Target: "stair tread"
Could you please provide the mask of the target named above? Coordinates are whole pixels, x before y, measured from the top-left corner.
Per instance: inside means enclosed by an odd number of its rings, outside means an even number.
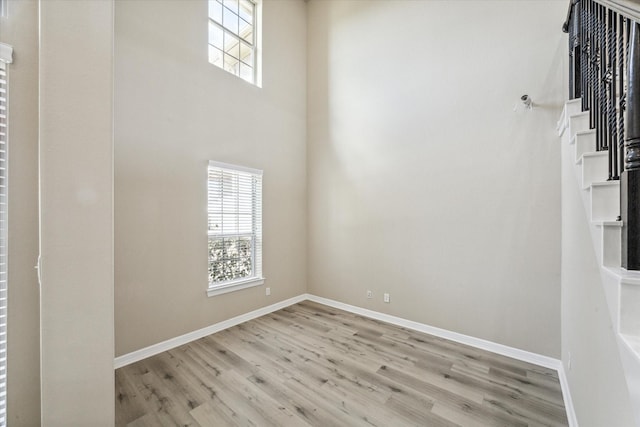
[[[593,224],[598,227],[603,227],[601,226],[608,227],[619,227],[621,228],[623,224],[622,221],[592,221],[592,225]]]
[[[592,182],[591,185],[593,187],[598,187],[615,186],[619,186],[619,180],[611,180],[609,181],[602,181]]]
[[[635,284],[640,285],[640,271],[627,270],[621,267],[610,267],[604,266],[603,269],[610,274],[618,278],[623,282],[627,284]]]
[[[596,151],[594,152],[586,152],[581,155],[580,158],[577,159],[575,163],[578,165],[582,163],[584,158],[608,157],[608,151]]]
[[[569,118],[575,118],[580,117],[587,116],[589,115],[589,111],[583,111],[585,112],[575,113],[569,116]]]

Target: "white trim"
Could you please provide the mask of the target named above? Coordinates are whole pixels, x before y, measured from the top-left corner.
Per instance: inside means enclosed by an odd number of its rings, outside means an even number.
[[[234,317],[195,331],[155,344],[115,358],[114,363],[114,368],[117,369],[182,345],[203,337],[207,336],[242,323],[262,316],[289,306],[298,303],[307,299],[307,295],[303,294],[235,317]]]
[[[578,427],[577,420],[568,383],[562,362],[557,359],[458,333],[378,312],[306,293],[280,302],[215,324],[198,330],[115,358],[114,365],[115,369],[119,368],[206,336],[303,301],[308,300],[353,313],[392,324],[439,337],[525,362],[552,369],[557,371],[570,427]]]
[[[494,353],[554,370],[558,372],[561,387],[570,427],[578,427],[575,412],[570,393],[568,383],[561,360],[496,343],[478,338],[454,332],[394,316],[347,304],[326,298],[308,294],[307,299],[315,302],[360,315],[439,337]]]
[[[578,423],[575,411],[573,404],[568,381],[562,362],[558,372],[559,378],[566,412],[569,424],[569,427],[578,427]]]
[[[209,167],[213,167],[217,168],[228,169],[244,172],[256,175],[261,176],[263,175],[263,171],[258,169],[251,168],[217,161],[209,160]]]
[[[417,322],[386,314],[343,303],[333,300],[309,294],[308,299],[312,301],[346,311],[414,330],[450,340],[456,342],[468,345],[484,350],[530,363],[556,370],[562,366],[560,360],[496,343],[482,339],[446,330]]]
[[[4,43],[0,43],[0,61],[6,63],[12,63],[13,61],[12,56],[13,50],[12,46],[9,45]]]
[[[212,286],[210,285],[207,291],[207,295],[210,297],[224,294],[240,290],[262,285],[264,284],[265,280],[264,278],[251,278],[247,280],[238,281],[222,285]]]

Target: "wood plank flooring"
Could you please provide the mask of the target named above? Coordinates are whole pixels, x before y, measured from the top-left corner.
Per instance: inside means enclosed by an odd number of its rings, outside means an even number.
[[[116,370],[116,426],[151,426],[509,426],[568,426],[557,372],[551,370],[311,302],[306,301]]]

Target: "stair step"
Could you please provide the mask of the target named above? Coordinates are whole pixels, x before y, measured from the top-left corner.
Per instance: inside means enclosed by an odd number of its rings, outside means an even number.
[[[623,281],[640,285],[640,271],[627,270],[619,266],[620,267],[604,267],[605,272],[621,281]]]
[[[619,181],[606,181],[602,182],[593,182],[590,187],[591,197],[591,221],[612,221],[616,220],[619,214],[620,197],[619,190]]]
[[[576,161],[585,153],[594,151],[596,147],[596,137],[595,130],[591,129],[591,130],[577,132],[575,138],[571,139],[571,144],[574,144],[575,159]]]
[[[640,285],[636,280],[630,281],[622,279],[621,281],[620,298],[620,333],[640,340]]]
[[[601,228],[601,243],[600,247],[602,264],[608,267],[619,267],[621,264],[621,235],[622,221],[599,221],[593,223],[596,227]]]
[[[557,129],[559,132],[560,137],[568,126],[568,120],[570,116],[577,114],[581,112],[581,98],[571,100],[567,101],[564,108],[560,118],[557,124]]]
[[[598,182],[608,178],[608,151],[601,151],[599,152],[592,152],[584,153],[577,162],[577,164],[582,164],[582,189],[588,189],[593,182]]]
[[[568,124],[569,132],[569,140],[573,140],[578,132],[586,131],[589,130],[590,125],[589,120],[589,111],[575,114],[569,116]]]

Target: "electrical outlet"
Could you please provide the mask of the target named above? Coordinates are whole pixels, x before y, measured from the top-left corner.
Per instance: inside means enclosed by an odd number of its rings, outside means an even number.
[[[266,290],[266,296],[270,296],[271,294],[271,292],[270,287],[267,287]]]
[[[383,297],[383,301],[386,303],[390,303],[390,294],[388,293],[384,293]]]
[[[373,298],[373,294],[372,290],[367,290],[366,297],[369,299]]]

